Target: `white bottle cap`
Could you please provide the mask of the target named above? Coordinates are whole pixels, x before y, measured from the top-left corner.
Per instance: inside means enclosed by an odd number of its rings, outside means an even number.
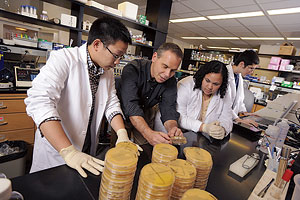
[[[3,200],[1,199],[5,200],[9,200],[11,196],[12,190],[11,185],[11,181],[8,179],[4,178],[0,178],[0,199]]]

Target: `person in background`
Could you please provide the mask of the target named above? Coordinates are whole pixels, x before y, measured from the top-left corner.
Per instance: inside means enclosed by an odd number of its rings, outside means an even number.
[[[182,51],[178,45],[171,43],[163,43],[153,55],[151,60],[141,59],[132,61],[124,67],[121,78],[120,88],[118,89],[120,97],[122,109],[128,121],[128,127],[133,136],[134,141],[144,149],[151,149],[153,145],[161,143],[171,143],[170,137],[175,136],[182,135],[182,131],[178,127],[177,121],[179,117],[179,113],[176,110],[176,94],[177,96],[176,81],[174,75],[182,60],[183,55]],[[167,131],[167,134],[153,130],[153,125],[155,114],[155,112],[159,109],[162,114],[161,120]]]
[[[103,169],[104,161],[94,158],[99,139],[99,130],[104,114],[118,135],[118,142],[123,141],[129,141],[122,117],[122,113],[119,102],[116,94],[113,71],[113,67],[120,62],[120,60],[126,52],[128,46],[131,42],[131,38],[128,30],[120,21],[110,18],[100,18],[95,20],[90,29],[87,44],[77,47],[52,51],[50,56],[46,64],[32,83],[32,88],[28,90],[25,102],[28,115],[32,117],[38,128],[35,135],[35,140],[31,173],[64,164],[77,170],[82,177],[88,177],[83,168],[98,176]]]
[[[212,138],[221,140],[231,132],[232,128],[232,120],[231,101],[226,94],[228,82],[228,71],[224,63],[217,61],[212,61],[207,63],[198,70],[194,76],[189,76],[179,81],[177,85],[178,92],[177,101],[177,110],[180,114],[179,123],[179,127],[185,129],[188,133],[192,132],[197,133],[202,132],[202,134],[210,139]],[[155,126],[157,130],[161,130],[157,124],[157,120],[155,119],[156,124]],[[189,138],[187,138],[188,142]]]
[[[233,120],[234,120],[238,123],[242,123],[253,126],[252,125],[257,127],[258,125],[255,121],[248,119],[241,119],[239,116],[240,114],[245,115],[252,115],[252,113],[250,113],[246,112],[246,108],[244,102],[244,95],[243,78],[247,75],[251,75],[259,63],[259,58],[257,54],[252,50],[247,50],[238,55],[237,58],[233,61],[233,65],[227,65],[227,67],[229,74],[229,80],[228,93],[231,99],[232,103],[232,114]]]

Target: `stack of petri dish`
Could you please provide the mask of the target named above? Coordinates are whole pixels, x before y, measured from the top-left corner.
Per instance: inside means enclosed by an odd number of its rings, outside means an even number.
[[[182,197],[181,200],[217,200],[217,198],[213,195],[206,191],[195,188],[194,189],[190,189],[185,192]]]
[[[138,153],[138,149],[137,145],[131,142],[123,141],[125,142],[119,142],[116,146],[116,148],[123,148],[127,149],[132,150],[137,153]]]
[[[195,182],[197,171],[196,173],[196,168],[191,164],[184,160],[180,159],[175,159],[177,160],[172,161],[169,163],[169,167],[171,168],[175,175],[175,181],[173,185],[171,196],[171,200],[179,200],[185,192],[189,189],[193,188]]]
[[[188,147],[184,148],[184,153],[187,161],[194,165],[197,171],[197,174],[195,183],[194,187],[197,188],[204,190],[205,190],[209,176],[210,173],[212,168],[213,163],[212,159],[211,154],[207,151],[198,147]]]
[[[121,148],[112,148],[106,153],[105,162],[105,166],[101,178],[101,183],[99,193],[99,199],[104,200],[129,200],[131,191],[137,164],[138,159],[137,155],[133,150]]]
[[[164,165],[159,163],[151,163],[144,166],[141,171],[139,179],[138,188],[136,196],[136,200],[152,200],[156,199],[163,200],[168,200],[170,197],[171,192],[173,183],[174,183],[175,177],[174,173],[173,172],[170,167]]]
[[[177,159],[178,153],[178,152],[177,148],[172,145],[168,144],[158,144],[154,146],[152,154],[152,162],[155,163],[160,163],[166,165],[168,165],[169,162]]]

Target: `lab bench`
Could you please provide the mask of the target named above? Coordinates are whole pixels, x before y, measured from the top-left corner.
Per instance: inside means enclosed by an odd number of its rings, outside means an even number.
[[[266,169],[264,165],[264,155],[261,155],[261,159],[257,166],[248,174],[243,178],[238,177],[230,172],[229,171],[229,166],[237,160],[246,154],[250,155],[258,150],[256,149],[257,141],[250,141],[237,132],[233,132],[230,136],[221,141],[213,141],[212,143],[206,138],[200,134],[190,133],[186,135],[192,142],[193,145],[205,149],[211,153],[213,160],[213,167],[211,172],[206,190],[214,195],[220,200],[226,199],[237,200],[247,199]],[[89,173],[87,178],[83,178],[74,170],[65,165],[18,177],[12,179],[12,184],[13,190],[21,193],[25,199],[35,200],[36,199],[50,200],[55,199],[57,200],[62,199],[98,199],[101,176],[96,176]],[[141,169],[145,164],[149,163],[151,158],[147,157],[147,152],[143,151],[139,159],[135,178],[131,194],[131,199],[135,199],[135,195],[137,190],[138,180],[139,174]],[[179,157],[182,157],[182,148],[179,147]]]

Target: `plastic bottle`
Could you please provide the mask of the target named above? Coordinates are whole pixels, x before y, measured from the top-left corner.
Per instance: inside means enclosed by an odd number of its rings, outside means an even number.
[[[281,119],[283,120],[276,125],[280,129],[279,134],[277,138],[275,146],[281,148],[282,148],[283,145],[287,135],[289,128],[290,128],[288,123],[286,119]]]
[[[42,20],[48,21],[49,17],[48,19],[47,11],[43,10],[41,15],[40,18]]]
[[[263,139],[262,143],[259,150],[264,153],[268,154],[267,143],[269,144],[270,149],[271,153],[274,147],[280,131],[280,128],[276,126],[270,125],[269,125],[265,132],[266,134]]]

